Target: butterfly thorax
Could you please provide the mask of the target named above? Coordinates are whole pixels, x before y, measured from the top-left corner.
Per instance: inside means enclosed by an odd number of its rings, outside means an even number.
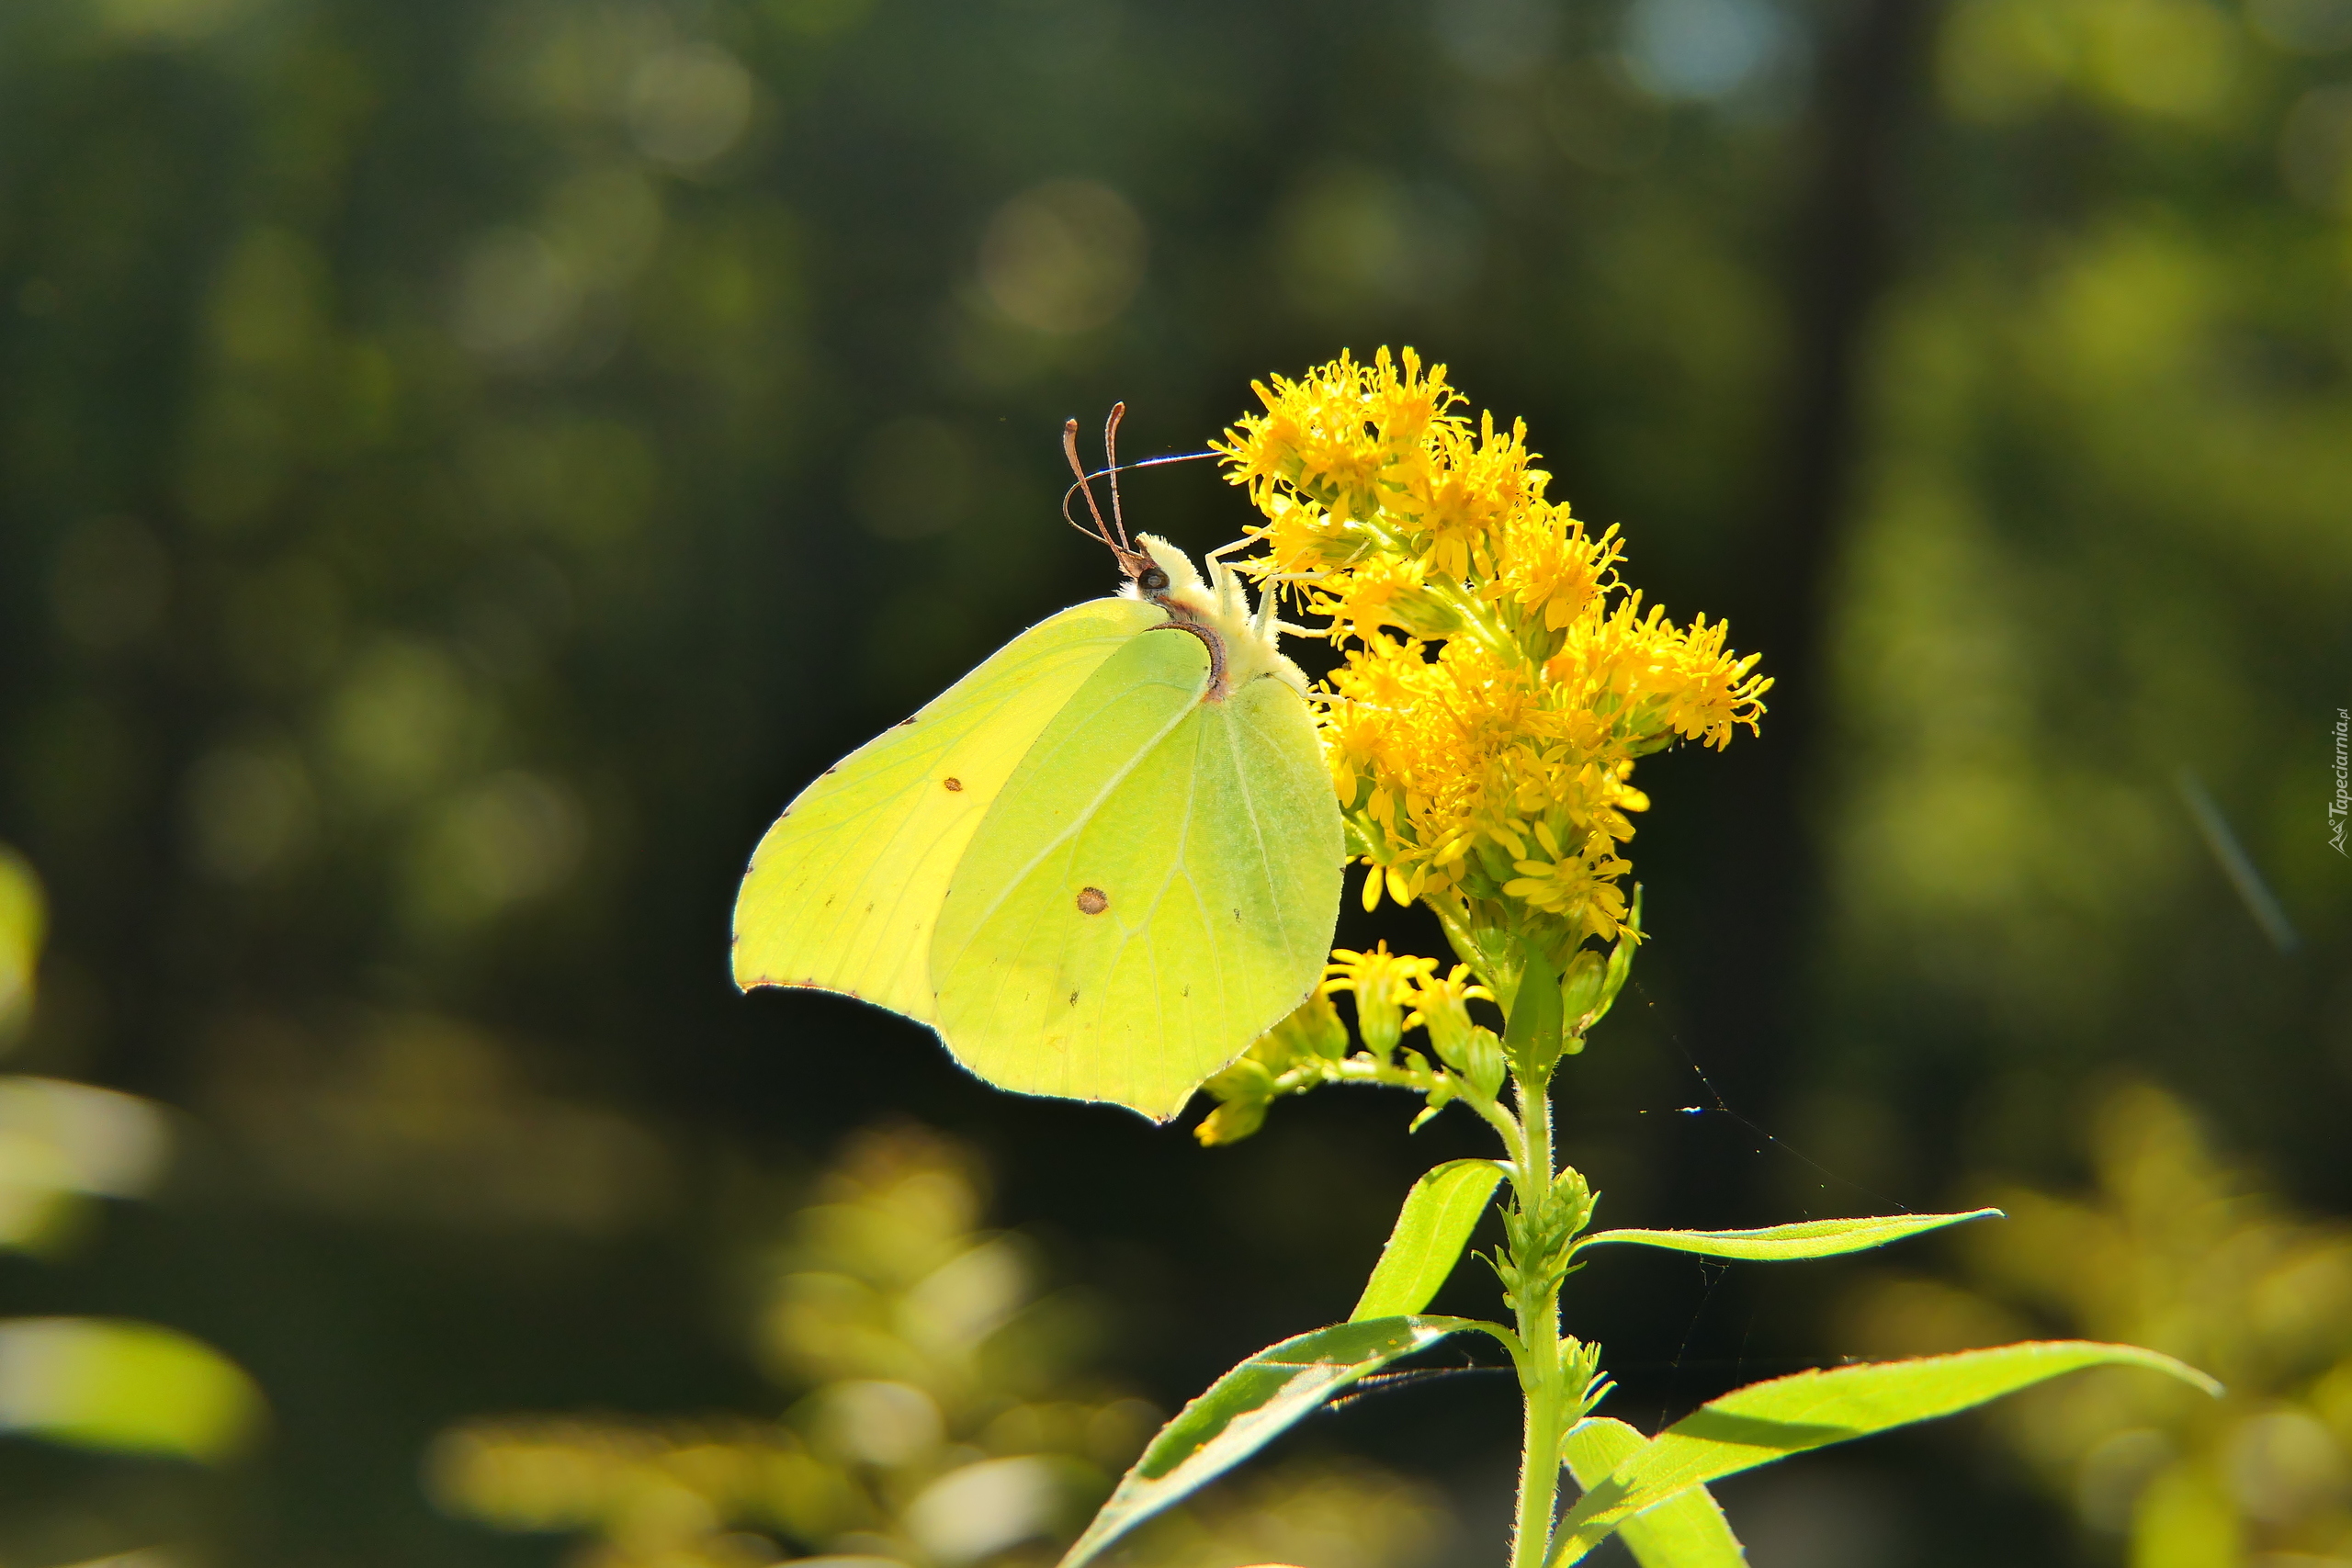
[[[1259,678],[1282,679],[1304,694],[1308,682],[1300,669],[1280,651],[1272,615],[1255,613],[1238,574],[1219,561],[1212,560],[1213,581],[1205,582],[1185,554],[1160,538],[1146,535],[1136,539],[1158,571],[1145,571],[1128,583],[1122,592],[1148,600],[1168,612],[1170,626],[1197,635],[1209,649],[1214,674],[1207,700],[1218,702]]]

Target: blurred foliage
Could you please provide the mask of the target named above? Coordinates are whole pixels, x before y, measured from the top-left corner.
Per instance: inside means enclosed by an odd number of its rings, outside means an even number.
[[[442,1435],[427,1461],[427,1486],[449,1513],[509,1529],[582,1532],[587,1539],[569,1560],[588,1568],[732,1568],[801,1553],[873,1564],[956,1568],[985,1562],[1049,1562],[1074,1536],[1164,1417],[1083,1369],[1100,1336],[1085,1297],[1069,1292],[1038,1295],[1035,1249],[1016,1233],[979,1233],[979,1178],[970,1153],[925,1132],[905,1128],[854,1140],[763,1259],[753,1327],[763,1365],[794,1401],[781,1420],[510,1416],[468,1422]],[[1275,1557],[1345,1568],[1410,1568],[1428,1560],[1448,1525],[1443,1507],[1425,1484],[1378,1468],[1301,1457],[1156,1526],[1123,1559],[1144,1568],[1230,1568]]]
[[[132,1097],[74,1083],[14,1075],[0,1077],[0,1250],[51,1253],[74,1237],[93,1197],[137,1197],[146,1191],[157,1175],[166,1152],[165,1126],[156,1107]],[[19,855],[0,843],[0,1049],[8,1044],[32,1014],[45,923],[45,902],[40,883]]]
[[[261,1403],[249,1377],[216,1351],[182,1333],[147,1324],[71,1318],[0,1320],[0,1429],[33,1434],[56,1442],[99,1450],[216,1461],[234,1457],[250,1447],[261,1424]]]
[[[2102,1371],[2027,1394],[1985,1419],[2094,1536],[2126,1536],[2133,1568],[2232,1568],[2240,1563],[2331,1562],[2352,1558],[2352,1225],[2299,1216],[2263,1194],[2248,1175],[2219,1162],[2196,1118],[2174,1095],[2135,1083],[2109,1092],[2090,1121],[2096,1190],[2076,1199],[2005,1186],[1986,1191],[2011,1217],[1962,1236],[1967,1285],[1883,1277],[1849,1304],[1853,1339],[1867,1355],[1914,1355],[1990,1343],[2030,1332],[2132,1337],[2209,1367],[2229,1388],[2221,1404]]]
[[[2120,1062],[2176,1083],[2304,1206],[2352,1213],[2352,880],[2324,838],[2333,717],[2351,699],[2352,8],[2342,0],[11,0],[0,7],[0,824],[51,891],[39,1014],[23,1014],[18,909],[0,895],[0,1027],[22,1072],[180,1108],[188,1180],[62,1253],[0,1256],[0,1312],[165,1320],[224,1348],[266,1387],[277,1434],[246,1491],[185,1530],[240,1563],[503,1563],[508,1544],[434,1517],[411,1466],[429,1434],[481,1408],[752,1409],[767,1387],[700,1314],[699,1273],[742,1243],[721,1200],[742,1165],[788,1165],[890,1103],[987,1142],[1015,1214],[1059,1223],[1147,1318],[1129,1365],[1163,1405],[1252,1348],[1343,1311],[1409,1179],[1458,1148],[1442,1120],[1401,1147],[1377,1106],[1317,1105],[1230,1152],[977,1093],[916,1031],[806,997],[742,1002],[723,983],[724,909],[758,828],[820,767],[919,704],[1017,628],[1105,586],[1104,562],[1054,519],[1059,421],[1126,398],[1133,451],[1192,450],[1246,407],[1250,376],[1411,341],[1542,433],[1557,494],[1639,533],[1645,587],[1722,614],[1782,681],[1753,765],[1785,769],[1787,809],[1740,769],[1646,763],[1650,952],[1570,1134],[1620,1224],[1729,1224],[1856,1185],[1920,1204],[1964,1170],[2063,1182],[2074,1084]],[[1600,1330],[1618,1365],[1845,1351],[1821,1320],[1747,1336],[1676,1276]],[[1247,513],[1198,466],[1138,476],[1129,503],[1193,550],[1233,538]],[[1,1446],[0,1492],[134,1519],[125,1486]],[[1466,1474],[1501,1465],[1429,1390],[1412,1423],[1348,1417],[1369,1447],[1432,1447]],[[2267,937],[2181,795],[2186,768],[2277,899],[2294,944]],[[1827,1175],[1757,1147],[1728,1118],[1632,1114],[1700,1102],[1680,1052]],[[1738,964],[1783,942],[1783,1044],[1750,1047],[1770,999]],[[1917,62],[1856,51],[1885,17],[1919,18]],[[2015,1508],[1986,1495],[1917,1533],[1956,1542]],[[1823,206],[1837,191],[1875,220],[1880,271]],[[1847,422],[1806,412],[1820,366],[1852,379]],[[1857,129],[1838,106],[1883,83],[1887,117]]]
[[[1964,1158],[2055,1172],[2064,1083],[2104,1061],[2127,1060],[2197,1090],[2336,1207],[2352,1203],[2343,1162],[2329,1158],[2352,1072],[2352,880],[2326,840],[2331,724],[2352,694],[2352,539],[2342,500],[2352,491],[2352,120],[2343,114],[2352,10],[2331,1],[1960,0],[1945,17],[1933,66],[1942,127],[1918,173],[1938,187],[1918,208],[1920,265],[1886,300],[1865,378],[1871,442],[1832,633],[1840,694],[1827,814],[1838,1033],[1823,1073],[1928,1108],[1929,1083],[1954,1089]],[[2233,851],[2200,833],[2199,799],[2210,799]],[[2242,897],[2229,858],[2238,852],[2266,893]],[[2318,1066],[2327,1089],[2291,1091]]]
[[[249,1452],[264,1426],[264,1401],[250,1377],[213,1348],[179,1330],[135,1321],[60,1316],[0,1318],[0,1430],[75,1449],[169,1460],[222,1462]],[[96,1199],[141,1197],[156,1182],[169,1148],[161,1110],[133,1097],[67,1081],[0,1075],[0,1250],[54,1256],[79,1239]],[[44,919],[43,890],[18,855],[0,843],[0,1024],[33,1010]],[[95,1542],[71,1507],[49,1497],[13,1506],[0,1536],[13,1555],[28,1535],[54,1550],[83,1533],[79,1545],[143,1546],[147,1542],[122,1537],[123,1518],[99,1520]]]

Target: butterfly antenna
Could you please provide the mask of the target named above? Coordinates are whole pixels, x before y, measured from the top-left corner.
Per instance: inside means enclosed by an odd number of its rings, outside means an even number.
[[[1124,525],[1118,479],[1119,469],[1115,451],[1116,434],[1125,413],[1124,401],[1114,403],[1107,417],[1104,436],[1106,460],[1114,505],[1113,517],[1121,549],[1132,549]]]
[[[1071,526],[1096,538],[1123,558],[1129,553],[1122,547],[1122,540],[1114,540],[1101,513],[1088,476],[1080,459],[1077,447],[1078,421],[1071,417],[1064,423],[1063,443],[1066,457],[1077,481],[1066,491],[1062,505],[1062,514]],[[1070,511],[1071,497],[1080,491],[1084,493],[1094,525],[1091,530],[1075,519]]]

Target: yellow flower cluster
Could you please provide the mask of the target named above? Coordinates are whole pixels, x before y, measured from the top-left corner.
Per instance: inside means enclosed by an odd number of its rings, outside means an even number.
[[[1367,365],[1344,355],[1302,378],[1256,385],[1263,411],[1243,417],[1216,445],[1232,482],[1245,486],[1268,522],[1251,531],[1267,547],[1250,568],[1323,617],[1341,655],[1320,716],[1327,753],[1356,852],[1371,867],[1364,901],[1426,899],[1457,929],[1527,930],[1531,917],[1564,927],[1567,944],[1614,937],[1625,915],[1623,845],[1647,800],[1630,783],[1634,760],[1682,739],[1724,747],[1736,726],[1757,727],[1770,682],[1725,647],[1722,623],[1677,626],[1619,579],[1623,549],[1614,526],[1595,535],[1544,493],[1551,476],[1532,464],[1522,424],[1500,431],[1489,413],[1471,423],[1442,367],[1384,349]]]
[[[1499,1039],[1472,1017],[1470,1002],[1495,1000],[1494,991],[1477,983],[1468,964],[1457,964],[1442,978],[1437,959],[1391,953],[1384,941],[1370,950],[1334,949],[1323,980],[1302,1006],[1204,1086],[1218,1104],[1194,1133],[1204,1146],[1237,1142],[1260,1129],[1274,1099],[1331,1081],[1374,1082],[1411,1089],[1430,1097],[1423,1122],[1455,1097],[1464,1084],[1490,1103],[1502,1087],[1507,1067]],[[1341,991],[1352,994],[1362,1052],[1350,1054],[1351,1035],[1331,999]],[[1420,1052],[1400,1047],[1404,1034],[1423,1030],[1442,1072]]]

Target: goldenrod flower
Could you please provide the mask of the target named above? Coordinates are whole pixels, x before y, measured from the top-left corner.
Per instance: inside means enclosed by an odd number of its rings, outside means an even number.
[[[1327,994],[1347,989],[1354,995],[1359,1037],[1383,1059],[1396,1047],[1405,1025],[1405,1010],[1437,966],[1435,959],[1389,953],[1383,941],[1372,951],[1335,950],[1322,990]]]
[[[1424,1028],[1442,1062],[1459,1066],[1465,1059],[1476,1027],[1467,1007],[1472,999],[1493,1000],[1492,991],[1474,982],[1469,966],[1458,964],[1445,978],[1436,978],[1434,964],[1415,975],[1412,998],[1413,1010],[1404,1021],[1405,1029]]]
[[[1624,547],[1614,526],[1594,536],[1546,492],[1551,475],[1534,466],[1523,426],[1466,417],[1442,367],[1382,349],[1369,365],[1344,356],[1301,378],[1256,385],[1263,411],[1242,418],[1217,446],[1233,482],[1246,486],[1267,522],[1252,531],[1267,547],[1250,568],[1323,618],[1340,653],[1319,723],[1353,846],[1369,867],[1364,902],[1428,900],[1453,931],[1550,929],[1561,958],[1588,937],[1613,938],[1625,916],[1623,843],[1647,799],[1630,784],[1634,759],[1682,739],[1724,747],[1736,727],[1757,728],[1770,682],[1725,647],[1726,626],[1702,618],[1679,627],[1620,581]],[[1408,961],[1381,953],[1339,955],[1363,1015],[1367,986]],[[1386,1035],[1391,1004],[1383,991],[1373,1010]]]

